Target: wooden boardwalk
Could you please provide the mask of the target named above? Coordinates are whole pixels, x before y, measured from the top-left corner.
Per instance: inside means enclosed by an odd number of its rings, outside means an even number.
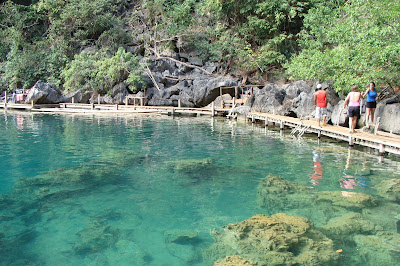
[[[387,152],[400,155],[400,136],[379,131],[375,134],[371,133],[361,132],[358,129],[354,134],[349,133],[349,128],[331,125],[321,126],[321,128],[315,120],[303,120],[296,118],[265,113],[256,112],[252,112],[247,115],[247,118],[252,120],[252,122],[263,121],[266,127],[270,123],[278,124],[281,129],[288,127],[293,128],[291,135],[301,135],[304,133],[314,133],[318,135],[318,137],[324,136],[348,142],[350,146],[356,145],[355,144],[372,148],[377,149],[381,155]]]
[[[312,120],[303,120],[296,118],[265,113],[255,112],[251,112],[247,114],[247,119],[251,119],[252,122],[263,121],[266,127],[271,123],[278,124],[280,128],[289,127],[293,129],[291,134],[299,136],[305,133],[313,133],[318,135],[318,137],[325,136],[335,139],[347,142],[352,146],[356,144],[367,147],[373,148],[378,150],[381,155],[387,152],[400,155],[400,136],[379,131],[375,134],[357,131],[356,133],[350,134],[348,128],[330,125],[319,127],[316,121]],[[97,104],[86,104],[70,103],[34,105],[28,104],[20,104],[0,103],[0,108],[9,109],[27,110],[32,112],[87,113],[151,113],[171,115],[182,114],[189,114],[213,116],[220,115],[225,115],[232,109],[214,108],[198,108],[176,107],[144,106]]]
[[[35,112],[54,112],[77,113],[155,113],[172,115],[179,114],[189,114],[204,115],[215,116],[219,114],[224,114],[228,112],[228,109],[209,107],[211,108],[196,108],[182,107],[160,106],[142,106],[128,105],[106,104],[89,104],[71,103],[49,104],[20,104],[0,103],[0,108],[24,110]]]

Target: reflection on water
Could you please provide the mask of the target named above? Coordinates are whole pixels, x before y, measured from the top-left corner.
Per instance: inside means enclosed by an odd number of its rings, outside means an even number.
[[[367,189],[370,182],[370,177],[373,177],[373,170],[367,166],[367,161],[361,162],[361,169],[358,161],[356,166],[352,162],[352,157],[353,149],[350,147],[348,151],[348,154],[345,167],[343,171],[343,177],[339,181],[342,188],[350,190],[356,189],[357,187],[363,189]]]
[[[0,122],[0,156],[2,163],[0,170],[0,256],[3,264],[32,265],[84,264],[137,265],[210,265],[216,260],[229,255],[231,235],[220,233],[222,226],[243,221],[257,214],[263,214],[274,218],[257,217],[258,221],[282,225],[270,231],[263,228],[265,234],[290,235],[284,240],[278,237],[269,237],[279,242],[268,242],[247,238],[235,244],[237,254],[262,262],[268,256],[273,257],[274,247],[281,247],[275,260],[285,258],[294,263],[304,264],[301,259],[308,256],[320,256],[321,261],[337,260],[344,265],[386,265],[395,261],[399,252],[396,246],[399,215],[398,175],[399,163],[394,160],[385,159],[381,162],[374,156],[356,149],[348,150],[347,145],[286,137],[285,133],[221,119],[122,115],[105,116],[97,115],[48,115],[17,112],[6,112]],[[284,215],[272,216],[281,212],[298,218],[288,218]],[[314,243],[306,249],[299,248],[305,243]],[[250,233],[232,231],[235,236]],[[310,232],[304,235],[293,235],[293,232]],[[265,243],[269,245],[271,253],[265,252]],[[245,252],[248,246],[253,247],[251,252]],[[321,248],[317,254],[312,246]],[[231,230],[245,227],[238,225]],[[281,228],[292,228],[286,232]]]
[[[323,176],[323,171],[321,154],[317,151],[313,151],[313,167],[314,171],[310,177],[312,185],[315,186],[319,183],[319,180],[321,180]]]

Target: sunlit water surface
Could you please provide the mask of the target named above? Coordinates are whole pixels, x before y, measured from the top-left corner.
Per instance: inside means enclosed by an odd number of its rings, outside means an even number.
[[[399,178],[400,167],[397,161],[386,158],[382,160],[370,153],[354,149],[350,152],[345,143],[335,143],[307,138],[298,139],[289,136],[287,131],[283,137],[278,131],[269,131],[260,126],[205,117],[128,116],[74,115],[52,115],[8,112],[2,114],[0,122],[0,219],[0,265],[210,265],[202,253],[214,242],[209,231],[215,228],[219,230],[225,225],[242,221],[258,214],[272,215],[271,211],[261,208],[257,202],[257,188],[261,180],[271,173],[316,191],[344,191],[361,192],[379,197],[374,186],[383,180]],[[354,251],[343,250],[342,263],[363,264],[363,258]],[[396,233],[396,224],[391,221],[381,223],[385,230]],[[307,219],[308,212],[298,213]],[[392,217],[400,214],[391,212]]]

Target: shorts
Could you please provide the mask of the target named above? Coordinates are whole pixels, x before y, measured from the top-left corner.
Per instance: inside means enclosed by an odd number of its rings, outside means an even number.
[[[316,112],[315,117],[317,118],[321,118],[321,116],[327,116],[327,108],[325,107],[316,107]]]
[[[375,101],[373,102],[366,102],[366,108],[376,108],[376,102]]]
[[[348,109],[348,117],[355,117],[360,118],[360,106],[350,106]]]

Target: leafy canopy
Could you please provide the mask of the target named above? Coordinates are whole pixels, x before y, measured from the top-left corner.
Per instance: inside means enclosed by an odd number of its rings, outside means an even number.
[[[390,84],[397,84],[400,80],[399,72],[400,68],[400,6],[397,0],[354,0],[347,1],[342,5],[334,9],[321,5],[311,10],[304,19],[305,29],[301,34],[301,45],[303,50],[286,65],[289,73],[293,79],[308,79],[333,80],[337,91],[348,91],[353,84],[364,85],[368,84],[371,80],[384,82]]]

